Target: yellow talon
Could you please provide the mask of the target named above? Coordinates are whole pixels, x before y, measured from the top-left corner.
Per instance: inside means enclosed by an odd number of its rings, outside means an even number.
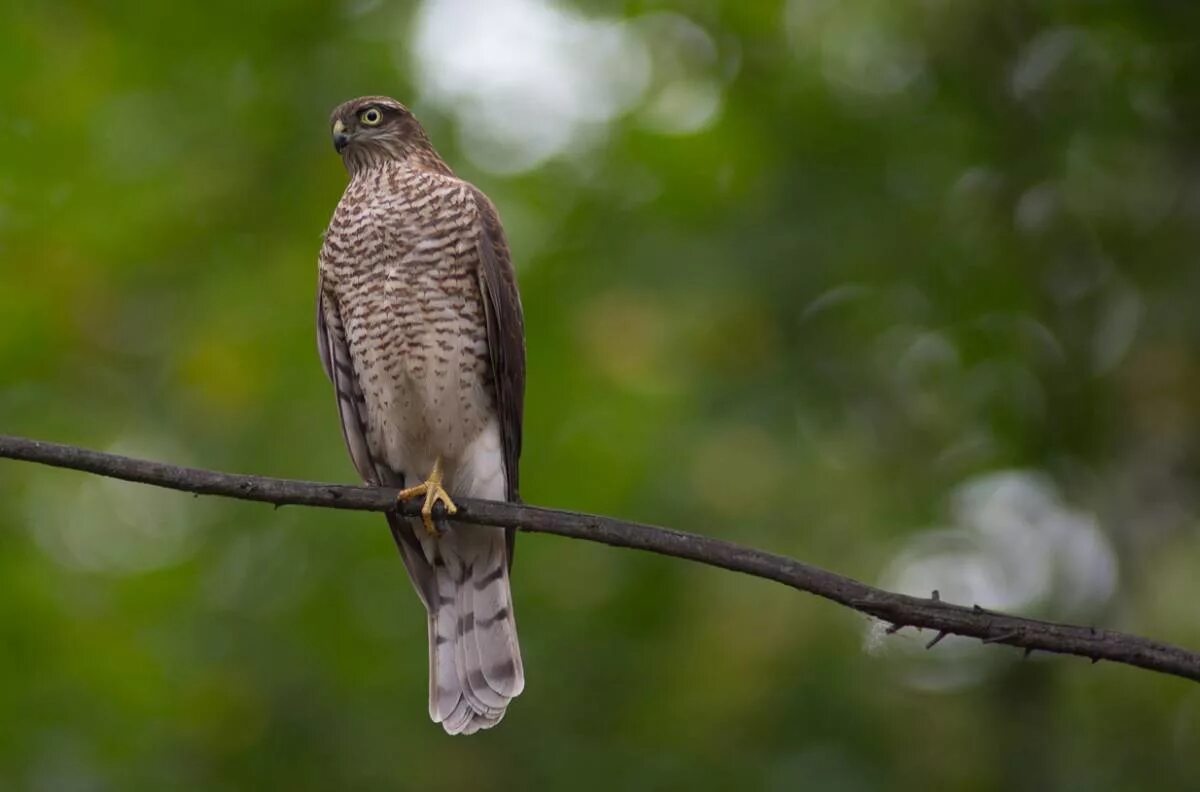
[[[441,502],[445,508],[447,513],[451,515],[457,513],[457,508],[447,492],[442,486],[443,475],[440,456],[436,460],[427,480],[420,484],[401,490],[397,495],[397,504],[415,497],[424,495],[424,501],[421,511],[422,518],[426,531],[430,536],[435,538],[439,535],[432,518],[432,510],[435,503]]]

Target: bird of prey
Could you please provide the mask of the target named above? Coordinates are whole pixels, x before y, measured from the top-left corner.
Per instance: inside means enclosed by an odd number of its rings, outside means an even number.
[[[496,725],[525,685],[509,583],[515,532],[496,527],[471,526],[433,519],[435,503],[454,515],[453,496],[517,502],[525,374],[523,315],[507,244],[495,207],[481,191],[452,174],[409,109],[389,97],[375,96],[351,100],[334,109],[331,119],[332,142],[347,168],[350,180],[328,226],[319,258],[317,333],[322,365],[333,384],[346,445],[358,473],[368,485],[402,488],[400,499],[422,498],[421,519],[388,514],[391,531],[415,588],[428,613],[430,717],[450,734],[467,734]]]

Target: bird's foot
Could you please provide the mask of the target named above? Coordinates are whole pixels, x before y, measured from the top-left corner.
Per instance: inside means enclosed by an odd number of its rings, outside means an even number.
[[[443,476],[440,457],[435,462],[433,469],[425,482],[402,490],[397,495],[397,504],[416,497],[424,496],[424,502],[421,511],[422,520],[427,533],[432,537],[436,538],[439,534],[433,520],[433,504],[440,502],[445,508],[447,514],[452,515],[457,512],[457,507],[442,485]]]

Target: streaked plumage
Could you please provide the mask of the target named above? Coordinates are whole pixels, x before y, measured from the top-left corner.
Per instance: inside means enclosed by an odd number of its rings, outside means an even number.
[[[440,457],[445,471],[444,486],[451,496],[517,501],[524,383],[524,338],[522,313],[507,246],[494,206],[480,191],[451,174],[408,109],[386,97],[362,97],[339,106],[331,118],[335,140],[351,179],[334,213],[319,258],[318,345],[324,367],[334,385],[346,443],[358,472],[368,484],[403,487],[421,483]],[[429,534],[419,521],[388,515],[392,531],[416,590],[429,614],[430,672],[430,716],[451,733],[470,733],[496,724],[525,685],[509,587],[513,531],[448,523],[438,537]]]

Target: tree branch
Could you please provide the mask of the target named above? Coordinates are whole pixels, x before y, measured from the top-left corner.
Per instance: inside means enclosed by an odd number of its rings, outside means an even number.
[[[1200,681],[1200,654],[1169,644],[1119,632],[1006,615],[975,606],[965,607],[941,601],[935,592],[930,600],[892,593],[798,561],[721,540],[665,528],[622,521],[606,517],[513,504],[464,499],[457,501],[459,522],[518,528],[524,531],[553,534],[657,553],[773,580],[851,608],[891,624],[893,631],[909,626],[938,631],[929,648],[947,634],[975,637],[981,641],[1024,648],[1027,654],[1036,650],[1110,661]],[[232,474],[174,466],[51,443],[0,435],[0,457],[83,471],[109,477],[195,493],[271,503],[381,512],[395,509],[396,490],[330,484]],[[408,503],[400,511],[417,515],[417,503]]]

